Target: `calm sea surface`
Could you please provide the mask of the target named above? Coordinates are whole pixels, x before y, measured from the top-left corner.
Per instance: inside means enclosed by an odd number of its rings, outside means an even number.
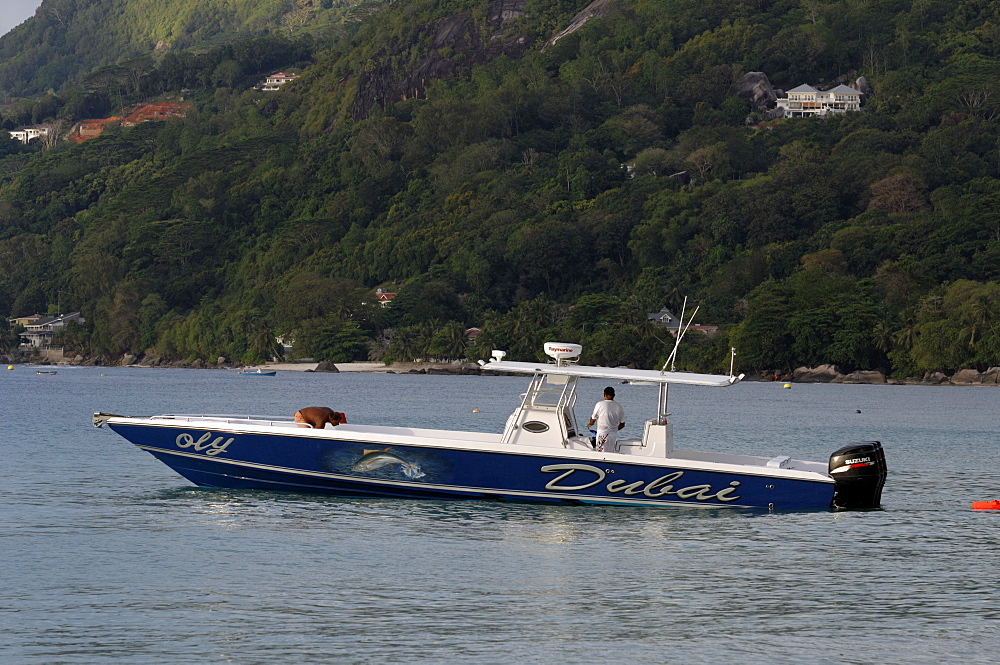
[[[90,414],[233,413],[288,416],[304,405],[327,405],[346,412],[351,422],[498,431],[527,383],[520,378],[289,372],[270,377],[242,377],[231,371],[59,367],[57,375],[37,375],[29,366],[0,374],[0,663],[73,663],[733,663],[996,663],[1000,646],[1000,512],[972,512],[970,501],[1000,498],[999,388],[877,386],[742,384],[726,389],[672,387],[670,400],[678,447],[826,460],[832,451],[850,441],[879,439],[885,446],[890,471],[881,511],[865,513],[776,513],[724,510],[559,507],[486,503],[320,498],[303,495],[197,489],[111,431],[93,429]],[[655,388],[619,386],[631,435],[654,410]],[[585,382],[578,416],[585,419],[603,384]]]

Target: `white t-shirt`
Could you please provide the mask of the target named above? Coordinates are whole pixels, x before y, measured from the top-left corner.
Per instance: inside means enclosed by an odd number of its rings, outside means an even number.
[[[620,404],[612,400],[603,399],[595,405],[593,413],[591,417],[595,420],[595,430],[600,433],[605,432],[612,432],[617,433],[619,424],[624,422],[624,410]]]

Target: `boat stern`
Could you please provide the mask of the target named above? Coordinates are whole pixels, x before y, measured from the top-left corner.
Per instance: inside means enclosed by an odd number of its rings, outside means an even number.
[[[837,450],[831,455],[829,463],[829,473],[835,482],[835,491],[832,508],[839,510],[869,510],[881,508],[881,494],[887,475],[886,459],[880,441],[852,443]]]

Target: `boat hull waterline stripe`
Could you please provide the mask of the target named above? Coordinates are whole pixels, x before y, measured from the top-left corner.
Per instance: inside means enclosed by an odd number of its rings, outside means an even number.
[[[591,497],[587,495],[575,495],[550,492],[542,493],[484,488],[385,481],[376,479],[367,479],[361,480],[356,477],[316,472],[305,472],[298,470],[259,464],[246,463],[229,460],[225,463],[217,465],[222,467],[229,466],[257,469],[294,476],[305,476],[339,481],[360,487],[353,494],[360,496],[372,495],[363,491],[363,485],[375,485],[396,488],[405,488],[415,490],[433,490],[442,492],[474,495],[478,498],[484,495],[496,495],[496,499],[508,495],[525,501],[540,500],[551,502],[554,498],[562,502],[596,504],[609,504],[635,506],[657,506],[668,505],[676,507],[712,508],[728,507],[751,508],[754,507],[737,503],[724,505],[707,503],[695,503],[688,501],[619,499],[606,497]],[[147,451],[176,471],[178,467],[165,460],[162,455],[203,459],[198,455],[169,451],[138,445],[137,447]],[[253,476],[237,476],[227,473],[213,473],[218,477],[235,478],[251,482],[258,481]],[[288,488],[296,489],[302,487],[301,483],[289,482],[280,483],[274,480],[266,480],[268,484],[281,484]],[[398,492],[383,492],[378,496],[397,496]],[[224,487],[213,483],[212,487]],[[197,472],[201,474],[206,474],[205,470]]]

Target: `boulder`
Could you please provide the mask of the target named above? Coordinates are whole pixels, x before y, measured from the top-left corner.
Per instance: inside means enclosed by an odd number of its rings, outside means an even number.
[[[124,354],[121,359],[121,366],[129,366],[135,364],[136,360],[136,356],[132,354]]]
[[[869,84],[865,76],[859,76],[852,87],[862,93],[863,95],[868,96],[872,95],[874,91]]]
[[[320,361],[317,365],[314,371],[318,372],[322,372],[339,373],[338,369],[334,363],[330,361]]]
[[[943,372],[937,371],[927,371],[923,377],[921,382],[925,384],[937,385],[949,382],[948,377]]]
[[[982,383],[982,375],[977,369],[961,369],[954,373],[950,379],[951,383],[962,384],[977,384]]]
[[[753,110],[764,110],[773,105],[777,98],[776,94],[766,75],[762,72],[748,72],[732,85],[732,95],[750,100]]]
[[[996,384],[1000,383],[1000,367],[992,367],[982,373],[982,383],[987,384]]]
[[[827,383],[836,381],[842,378],[843,374],[837,366],[830,364],[825,364],[814,368],[800,367],[794,370],[792,377],[793,381],[799,383]]]
[[[842,377],[839,382],[846,384],[886,384],[886,378],[882,372],[871,370],[858,370]]]
[[[222,356],[219,356],[216,361],[216,365],[222,365],[226,363],[226,358]]]

